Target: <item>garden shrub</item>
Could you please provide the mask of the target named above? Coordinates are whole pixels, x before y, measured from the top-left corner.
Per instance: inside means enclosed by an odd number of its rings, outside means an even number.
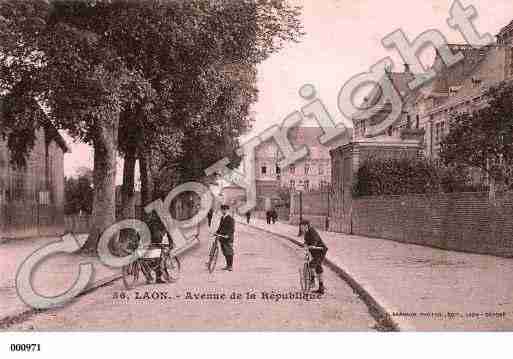
[[[355,183],[353,190],[354,197],[365,196],[417,194],[434,193],[445,193],[466,191],[472,188],[468,184],[469,180],[468,171],[461,167],[452,167],[444,166],[435,161],[429,161],[425,159],[395,158],[383,159],[369,158],[363,162],[356,174]]]

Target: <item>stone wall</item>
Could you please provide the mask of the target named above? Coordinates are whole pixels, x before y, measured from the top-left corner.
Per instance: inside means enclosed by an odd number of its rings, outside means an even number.
[[[306,192],[302,193],[302,210],[303,214],[313,215],[318,216],[326,216],[329,210],[330,192],[315,192]],[[300,199],[299,193],[292,193],[291,196],[291,206],[290,215],[299,215],[300,209]]]
[[[353,234],[394,240],[403,242],[436,247],[447,249],[502,256],[513,257],[513,192],[498,194],[496,204],[492,206],[488,201],[488,193],[462,193],[431,195],[382,196],[353,199],[353,205],[351,219]],[[341,218],[331,218],[332,229],[340,225]]]
[[[325,231],[327,228],[327,216],[319,216],[315,215],[303,214],[303,219],[310,221],[310,224],[317,229]],[[288,223],[292,225],[298,225],[299,223],[299,215],[294,215],[292,216],[291,216]]]

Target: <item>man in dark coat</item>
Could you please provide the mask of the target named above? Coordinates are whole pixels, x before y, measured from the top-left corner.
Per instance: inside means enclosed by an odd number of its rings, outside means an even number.
[[[166,232],[165,228],[158,217],[153,213],[149,215],[147,222],[150,230],[151,236],[151,243],[152,247],[156,248],[160,248],[162,244],[162,239]],[[151,262],[155,272],[155,283],[165,283],[162,279],[162,270],[160,260],[160,258],[153,258],[151,259],[144,259]],[[143,269],[143,274],[145,275],[147,284],[152,283],[153,279],[151,272],[145,274]]]
[[[278,214],[276,210],[274,209],[272,209],[271,214],[272,223],[275,224],[278,218]]]
[[[317,231],[313,228],[308,220],[302,220],[300,224],[301,224],[301,229],[304,234],[304,246],[308,248],[312,256],[312,259],[310,263],[310,267],[315,270],[317,275],[319,284],[319,288],[313,292],[320,294],[324,294],[325,290],[322,275],[323,272],[322,263],[324,261],[328,248],[322,240],[320,236]]]
[[[209,227],[211,227],[212,218],[213,216],[213,212],[214,212],[212,208],[210,208],[207,214],[208,224]]]
[[[248,224],[250,223],[251,211],[247,211],[246,214],[246,219]]]
[[[222,216],[220,222],[219,227],[216,233],[222,236],[220,240],[221,249],[226,260],[226,266],[223,270],[233,271],[233,258],[234,254],[233,247],[235,224],[233,217],[228,214],[229,206],[227,205],[221,205]]]

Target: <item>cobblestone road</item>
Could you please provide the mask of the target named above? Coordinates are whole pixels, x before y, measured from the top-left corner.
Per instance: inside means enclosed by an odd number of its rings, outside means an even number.
[[[177,283],[157,285],[144,285],[126,292],[121,281],[99,289],[80,298],[66,307],[41,313],[10,329],[15,330],[305,330],[372,330],[375,323],[363,302],[355,295],[350,287],[329,270],[325,269],[325,280],[329,292],[320,299],[278,299],[271,294],[286,294],[290,292],[299,292],[298,269],[302,263],[302,251],[281,239],[238,224],[236,235],[234,272],[225,272],[220,269],[224,264],[224,258],[220,255],[217,269],[210,275],[204,265],[208,249],[208,244],[203,242],[199,248],[183,258],[181,279]],[[194,294],[215,296],[224,294],[226,299],[195,299]],[[241,299],[230,299],[232,293],[241,294]],[[120,292],[128,295],[129,299],[119,299]],[[247,292],[255,294],[254,298],[247,298]],[[160,299],[160,292],[164,293],[167,299]],[[159,299],[137,299],[155,296]]]

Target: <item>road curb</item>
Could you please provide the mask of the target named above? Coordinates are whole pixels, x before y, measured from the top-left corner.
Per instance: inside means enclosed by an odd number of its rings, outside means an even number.
[[[60,309],[64,308],[66,304],[62,305],[64,306],[45,309],[40,309],[34,308],[28,309],[20,313],[8,315],[0,319],[0,330],[5,330],[14,325],[19,324],[25,321],[38,314],[43,313],[50,310]],[[89,285],[72,300],[88,294],[95,291],[95,290],[112,284],[118,280],[123,278],[121,274],[116,274],[95,281]],[[193,245],[189,246],[182,252],[178,256],[180,257],[187,253],[200,247],[201,242],[198,239]]]
[[[58,309],[62,309],[66,304],[61,307],[57,307],[44,309],[40,309],[34,308],[28,309],[20,313],[6,316],[0,319],[0,330],[4,330],[7,329],[13,325],[22,323],[23,322],[38,314],[43,313],[50,310]],[[107,286],[122,278],[122,275],[116,274],[96,281],[88,286],[73,299],[72,301],[84,295],[86,295],[102,287]]]
[[[387,310],[383,300],[376,295],[373,290],[358,282],[353,275],[330,259],[328,254],[325,259],[325,265],[329,268],[345,281],[362,300],[367,306],[371,315],[376,321],[378,326],[377,329],[383,331],[393,331],[410,330],[413,328],[404,328],[396,321],[394,319],[390,310]],[[302,246],[302,243],[296,239],[284,234],[278,233],[250,224],[245,223],[241,221],[236,221],[241,224],[273,235],[282,238],[299,246]]]

